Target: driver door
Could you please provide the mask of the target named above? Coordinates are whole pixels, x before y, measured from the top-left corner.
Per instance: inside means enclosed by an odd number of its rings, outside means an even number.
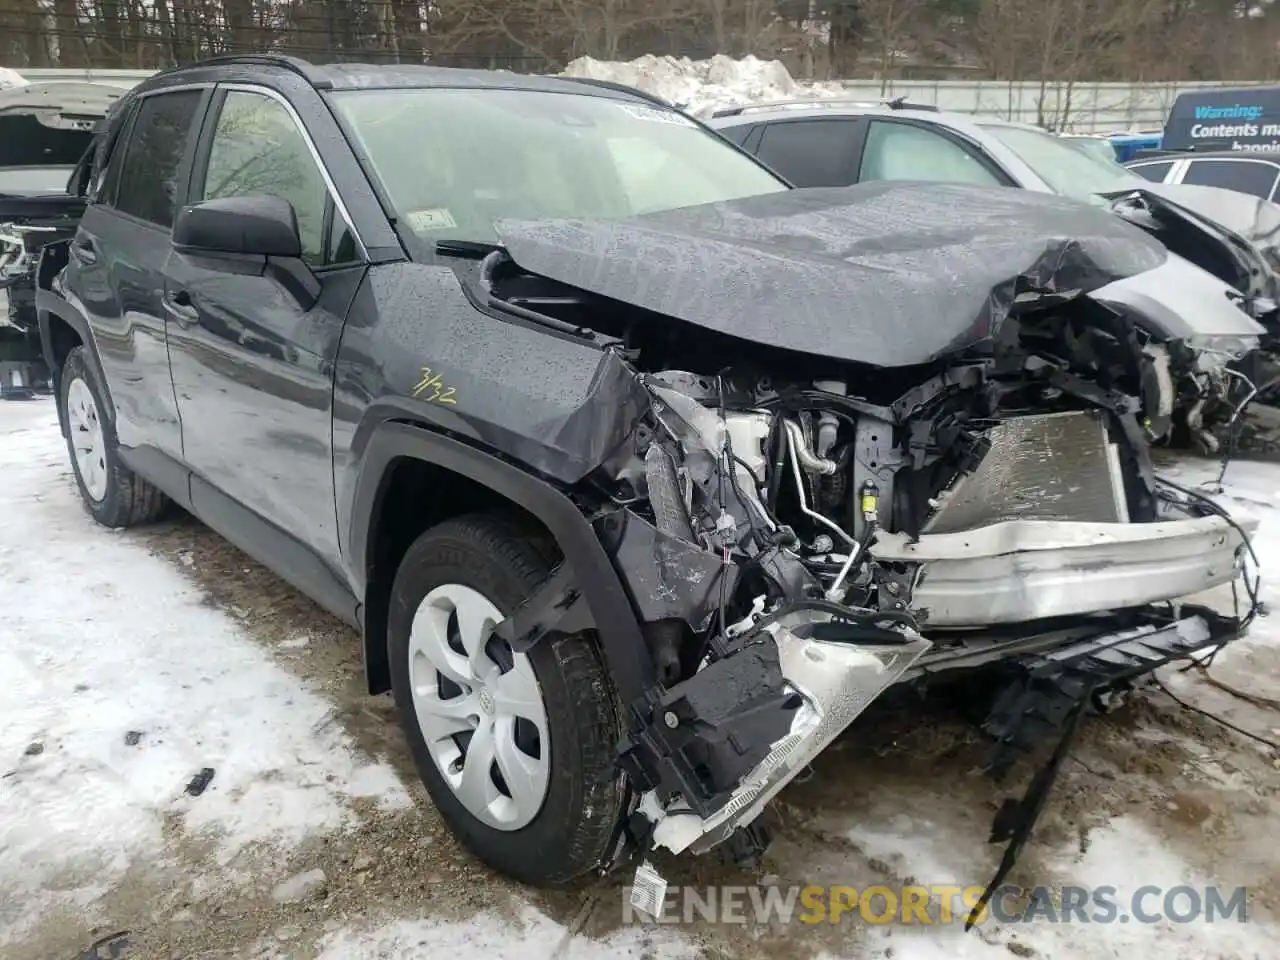
[[[334,569],[338,561],[331,441],[333,369],[344,321],[365,268],[348,227],[337,212],[309,136],[281,95],[269,90],[237,87],[218,91],[195,157],[189,201],[266,194],[289,200],[297,216],[303,263],[292,262],[318,296],[299,296],[296,286],[281,281],[279,272],[264,268],[262,258],[170,252],[164,273],[163,305],[167,315],[170,364],[181,425],[183,456],[194,472],[191,497],[197,514],[254,553],[286,553],[285,567],[311,567],[316,555]],[[306,547],[314,559],[300,561],[296,546]]]

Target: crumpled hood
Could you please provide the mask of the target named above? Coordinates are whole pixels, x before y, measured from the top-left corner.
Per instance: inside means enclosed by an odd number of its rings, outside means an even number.
[[[1253,195],[1221,188],[1197,185],[1152,183],[1141,188],[1146,192],[1160,197],[1169,204],[1183,208],[1235,233],[1245,240],[1261,248],[1273,248],[1280,244],[1280,207],[1269,201]]]
[[[723,334],[790,350],[883,367],[899,367],[931,362],[993,338],[1007,318],[1016,292],[1033,291],[1070,295],[1084,293],[1166,264],[1168,251],[1150,235],[1104,209],[1060,197],[1027,191],[944,184],[877,182],[842,188],[800,189],[616,220],[499,221],[497,231],[512,260],[527,271]]]
[[[1214,259],[1224,259],[1234,266],[1234,277],[1223,276],[1223,269],[1214,270],[1243,293],[1276,298],[1280,290],[1280,206],[1251,195],[1215,187],[1178,184],[1147,183],[1139,186],[1102,193],[1121,214],[1143,227],[1127,198],[1138,195],[1148,214],[1162,228],[1182,231],[1195,247],[1200,246]]]

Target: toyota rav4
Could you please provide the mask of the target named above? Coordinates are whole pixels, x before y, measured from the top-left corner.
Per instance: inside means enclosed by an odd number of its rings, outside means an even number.
[[[1175,399],[1169,369],[1187,332],[1231,342],[1258,332],[1228,287],[1121,218],[1067,198],[971,186],[886,183],[794,191],[746,154],[681,113],[628,89],[569,80],[415,67],[324,66],[262,55],[206,61],[148,78],[113,108],[96,146],[76,234],[42,251],[35,308],[77,483],[90,513],[108,527],[140,524],[178,503],[362,632],[369,691],[393,692],[419,772],[447,822],[482,860],[527,883],[562,883],[655,847],[756,856],[769,839],[758,815],[771,798],[890,686],[997,665],[1002,684],[986,721],[995,772],[1051,731],[1067,736],[1096,697],[1167,662],[1235,639],[1254,614],[1179,600],[1238,580],[1251,527],[1206,495],[1160,480],[1147,453]],[[1048,774],[997,825],[1016,852],[1041,802]]]

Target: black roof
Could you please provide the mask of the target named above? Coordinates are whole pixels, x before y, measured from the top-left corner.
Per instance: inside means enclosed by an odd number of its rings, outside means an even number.
[[[178,66],[154,75],[137,86],[140,91],[199,79],[224,80],[229,78],[244,80],[261,78],[263,71],[286,71],[303,78],[318,90],[391,89],[399,88],[478,88],[590,94],[611,98],[639,100],[670,107],[664,100],[621,84],[587,79],[519,74],[511,72],[441,67],[424,65],[341,63],[319,65],[294,57],[276,54],[230,54]]]

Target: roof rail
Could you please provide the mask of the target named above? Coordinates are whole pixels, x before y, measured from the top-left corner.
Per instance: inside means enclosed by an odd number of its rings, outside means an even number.
[[[632,95],[649,102],[670,109],[677,109],[672,103],[656,95],[635,87],[615,81],[586,77],[571,77],[555,75],[548,75],[554,79],[571,81]]]
[[[910,101],[904,95],[895,98],[884,100],[883,103],[891,109],[896,110],[912,110],[928,112],[942,112],[936,104]]]
[[[322,75],[313,63],[297,57],[281,54],[263,52],[261,53],[240,53],[218,54],[172,68],[164,73],[213,65],[233,65],[237,64],[281,67],[302,77],[318,89],[327,89],[332,87],[332,81]]]
[[[903,97],[875,100],[865,100],[847,97],[821,97],[819,98],[800,98],[787,100],[735,105],[719,108],[713,111],[712,118],[738,116],[754,112],[778,109],[819,109],[844,106],[871,107],[883,107],[893,110],[905,109],[932,112],[940,112],[940,108],[934,104],[912,102]]]

